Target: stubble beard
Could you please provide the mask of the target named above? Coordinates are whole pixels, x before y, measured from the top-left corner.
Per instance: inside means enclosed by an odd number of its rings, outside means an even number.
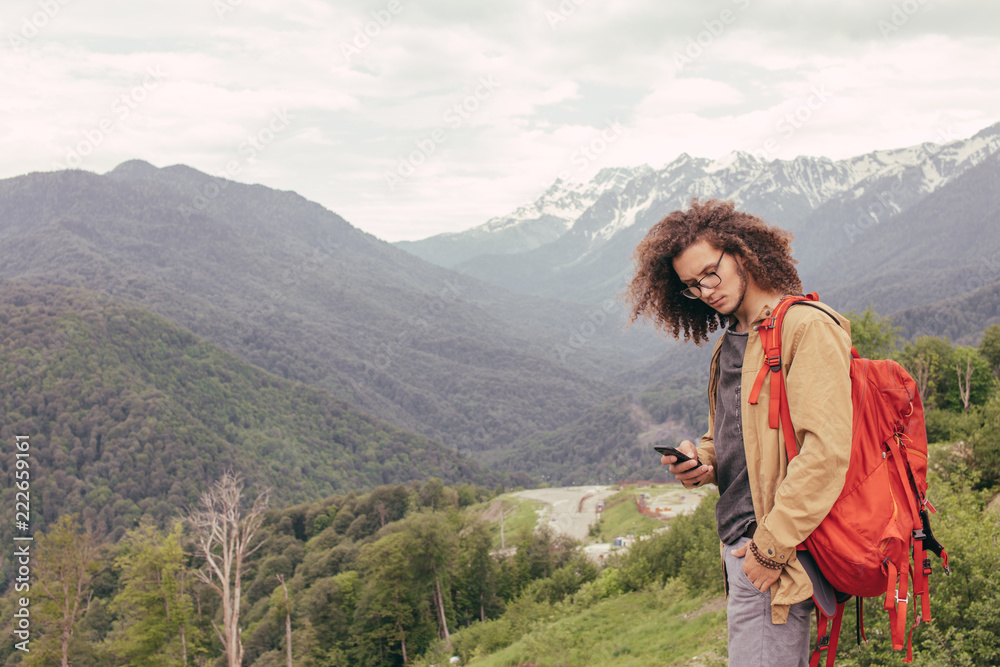
[[[733,316],[740,308],[745,298],[748,284],[746,271],[738,260],[736,263],[736,269],[740,280],[739,293],[739,297],[733,308],[727,313],[722,313],[726,316]]]

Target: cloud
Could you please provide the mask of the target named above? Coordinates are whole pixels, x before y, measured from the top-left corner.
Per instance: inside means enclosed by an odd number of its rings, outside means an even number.
[[[180,0],[172,3],[113,3],[109,0],[64,0],[42,26],[32,24],[39,0],[17,0],[0,9],[5,38],[0,66],[0,132],[7,148],[0,157],[0,177],[51,169],[110,119],[115,125],[83,160],[82,168],[105,172],[126,159],[143,158],[162,166],[181,162],[216,174],[279,109],[295,118],[236,178],[303,193],[385,239],[412,238],[468,228],[529,201],[562,172],[583,180],[604,166],[667,163],[681,152],[710,157],[772,145],[774,158],[806,154],[842,157],[882,148],[967,136],[1000,119],[1000,46],[990,32],[1000,17],[1000,4],[983,0],[893,0],[804,3],[787,0],[717,0],[701,3],[651,3],[634,0],[511,0],[507,2],[458,3],[442,0]],[[124,119],[112,107],[142,83],[150,66],[166,73],[156,87],[144,91]],[[599,154],[577,160],[581,146],[598,145],[612,122],[621,129]],[[385,179],[411,158],[421,163],[392,190]],[[445,135],[422,160],[416,155],[436,131]],[[499,82],[485,96],[483,80]]]

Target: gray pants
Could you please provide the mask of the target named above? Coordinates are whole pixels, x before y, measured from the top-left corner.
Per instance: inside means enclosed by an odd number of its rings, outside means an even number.
[[[751,583],[742,569],[743,559],[731,555],[730,551],[748,542],[749,538],[741,537],[735,544],[724,546],[724,557],[728,580],[729,594],[727,609],[729,667],[807,667],[809,660],[810,636],[810,618],[815,603],[810,599],[792,606],[786,624],[776,625],[771,622],[771,597],[769,591],[761,592]],[[747,551],[747,557],[754,557]]]

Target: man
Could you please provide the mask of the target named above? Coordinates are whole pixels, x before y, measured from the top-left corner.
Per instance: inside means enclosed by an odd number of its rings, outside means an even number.
[[[672,336],[702,345],[721,324],[728,327],[715,345],[709,376],[709,427],[697,448],[688,440],[677,447],[696,461],[677,462],[672,455],[661,460],[686,488],[716,483],[721,491],[715,514],[726,568],[730,666],[807,666],[813,586],[796,549],[828,513],[843,487],[850,454],[852,409],[849,363],[851,345],[848,322],[837,314],[841,325],[815,307],[790,307],[782,327],[782,370],[785,374],[790,412],[800,451],[789,465],[782,431],[769,426],[769,382],[764,382],[756,405],[746,402],[765,357],[758,329],[784,295],[801,293],[801,284],[791,256],[791,235],[721,201],[693,202],[689,211],[675,211],[654,226],[636,249],[637,270],[627,292],[632,302],[632,321],[643,316]]]

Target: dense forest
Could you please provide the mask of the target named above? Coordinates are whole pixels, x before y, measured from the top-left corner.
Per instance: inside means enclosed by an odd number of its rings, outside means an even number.
[[[227,468],[239,471],[255,484],[271,484],[278,502],[300,501],[338,491],[369,490],[381,484],[439,477],[449,482],[497,483],[501,476],[482,472],[476,463],[430,439],[408,433],[360,411],[324,391],[279,378],[246,363],[156,315],[92,293],[48,286],[30,287],[6,283],[0,301],[0,438],[11,444],[17,434],[31,437],[31,508],[34,527],[44,529],[62,513],[76,512],[117,539],[144,518],[163,528],[177,509],[188,505]],[[0,535],[10,535],[14,506],[15,451],[5,446],[0,457],[4,522]]]
[[[697,439],[707,426],[707,397],[704,384],[696,378],[682,378],[653,386],[636,397],[625,395],[585,411],[581,417],[563,428],[515,443],[500,455],[494,455],[498,469],[528,472],[536,479],[567,485],[595,483],[615,484],[622,480],[664,478],[668,475],[658,468],[659,457],[650,449],[653,440],[667,440],[674,442],[684,439]]]

